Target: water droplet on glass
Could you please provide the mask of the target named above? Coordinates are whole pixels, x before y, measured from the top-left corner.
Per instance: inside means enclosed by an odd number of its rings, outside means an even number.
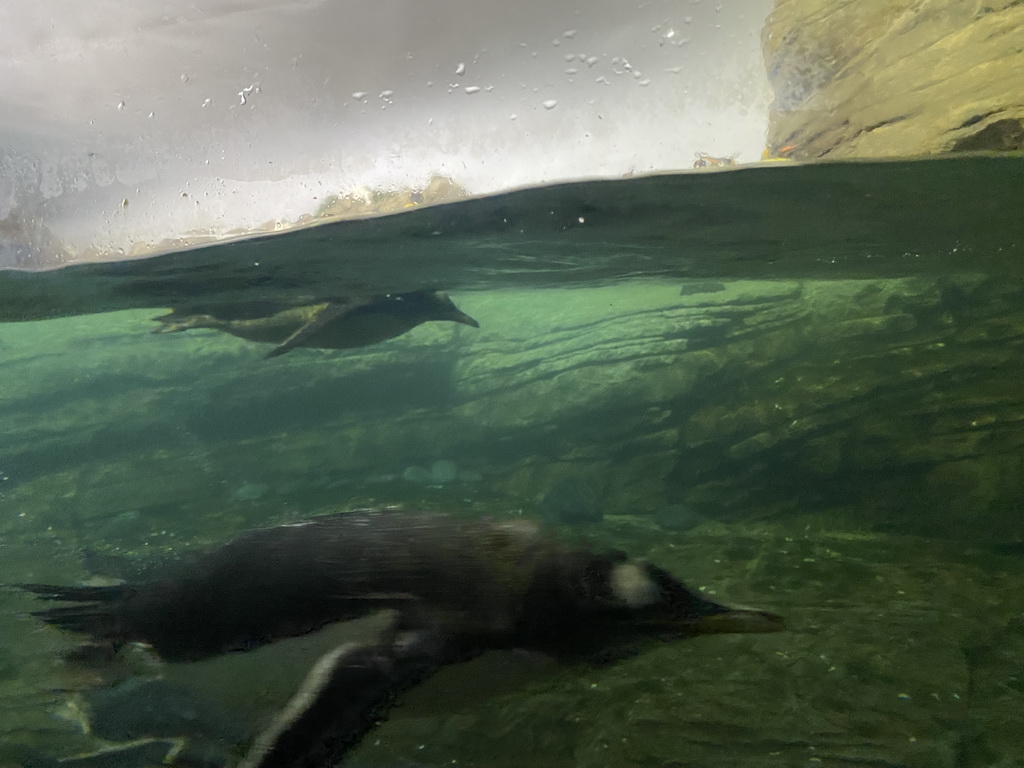
[[[573,67],[572,67],[565,69],[565,73],[568,75],[575,75],[578,73],[578,69]]]
[[[120,101],[117,106],[118,111],[124,111],[126,107],[126,105],[124,101]]]
[[[563,32],[563,37],[567,39],[571,39],[575,37],[578,31],[574,29],[571,29]]]
[[[463,76],[466,70],[466,67],[464,63],[459,63],[456,68],[455,73],[458,76]]]
[[[594,56],[589,56],[585,61],[589,68],[598,62],[598,57]]]
[[[683,20],[685,24],[691,24],[693,21],[693,17],[691,16],[685,16]]]
[[[213,99],[209,97],[207,98],[206,98],[202,104],[202,107],[206,107],[212,104],[213,100]]]
[[[576,58],[576,54],[569,53],[564,55],[564,59],[567,63],[570,62],[574,61]]]
[[[153,118],[154,116],[154,111],[153,113],[152,111],[148,113],[148,118]]]
[[[552,45],[556,47],[561,45],[561,40],[556,38],[552,41]]]
[[[549,99],[542,102],[542,106],[549,111],[557,106],[557,100],[553,99]]]
[[[668,68],[663,71],[672,74],[679,74],[683,69],[680,65],[675,67]]]
[[[366,98],[368,94],[362,91],[352,92],[352,98],[358,100],[362,100]]]
[[[465,93],[470,94],[475,94],[481,90],[479,86],[469,86],[464,89]]]
[[[394,91],[390,89],[380,92],[380,98],[386,99],[390,98],[394,95]]]
[[[514,113],[509,116],[510,121],[511,120],[516,120],[517,118],[517,114]]]
[[[648,77],[644,79],[640,80],[639,84],[641,87],[645,87],[649,85],[650,85],[651,81]]]
[[[189,80],[188,74],[182,73],[180,77],[181,82],[186,84]]]
[[[256,82],[245,87],[238,92],[238,95],[240,99],[240,105],[245,106],[247,103],[247,97],[251,94],[256,93],[260,93],[260,86]]]

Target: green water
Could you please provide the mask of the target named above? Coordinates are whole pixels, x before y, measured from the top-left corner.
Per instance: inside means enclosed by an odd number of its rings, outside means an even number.
[[[358,506],[393,504],[485,515],[540,514],[546,493],[565,480],[593,491],[604,517],[581,532],[652,560],[724,602],[765,607],[786,615],[790,629],[781,635],[707,638],[657,648],[606,670],[552,669],[501,656],[450,670],[421,687],[351,758],[352,765],[583,766],[1012,766],[1024,752],[1024,395],[1024,216],[1024,159],[969,157],[928,161],[771,168],[552,187],[126,263],[0,274],[1,317],[0,338],[0,580],[72,583],[86,579],[80,552],[157,553],[225,540],[240,530]],[[302,349],[264,361],[268,347],[209,330],[153,335],[153,317],[171,307],[271,299],[324,298],[423,287],[444,288],[481,328],[430,322],[381,345],[346,351]],[[64,756],[98,746],[66,715],[67,689],[88,683],[57,659],[75,640],[24,616],[33,601],[17,593],[0,593],[0,765],[15,764],[26,747]],[[308,638],[254,654],[166,669],[165,674],[259,722],[284,701],[324,639]]]

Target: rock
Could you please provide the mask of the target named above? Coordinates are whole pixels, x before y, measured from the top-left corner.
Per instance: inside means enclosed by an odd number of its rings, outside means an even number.
[[[1020,86],[1024,55],[1019,38],[1024,25],[1024,6],[1013,0],[878,0],[835,2],[828,0],[777,0],[763,30],[762,46],[775,99],[771,110],[768,143],[770,151],[795,159],[912,156],[962,150],[1018,150],[1024,148],[1024,90]]]
[[[688,531],[703,522],[704,517],[695,512],[690,506],[683,504],[673,504],[661,508],[654,515],[654,520],[659,527],[671,531]]]
[[[254,501],[263,498],[270,490],[269,486],[263,483],[254,483],[246,481],[236,489],[231,495],[231,499],[235,501]]]
[[[420,484],[430,484],[432,481],[432,475],[430,471],[418,466],[409,466],[402,472],[402,477],[405,481]]]
[[[451,460],[444,459],[435,461],[432,465],[430,473],[432,483],[441,485],[453,482],[458,479],[459,473],[457,465]]]
[[[543,520],[552,524],[577,525],[599,522],[603,519],[604,513],[597,490],[591,482],[581,476],[569,476],[558,481],[543,495],[538,506],[538,511]]]

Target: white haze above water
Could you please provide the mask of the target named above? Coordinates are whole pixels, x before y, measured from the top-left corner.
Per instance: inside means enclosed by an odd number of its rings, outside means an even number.
[[[135,3],[113,0],[53,0],[32,4],[0,1],[0,265],[32,265],[46,249],[64,248],[73,259],[107,257],[192,233],[221,234],[295,220],[318,209],[326,198],[365,190],[423,186],[432,175],[447,175],[474,194],[552,181],[691,167],[696,151],[754,161],[763,150],[769,94],[760,49],[760,28],[771,0],[652,0],[648,2],[533,0],[270,2],[263,0],[210,0],[191,3]]]

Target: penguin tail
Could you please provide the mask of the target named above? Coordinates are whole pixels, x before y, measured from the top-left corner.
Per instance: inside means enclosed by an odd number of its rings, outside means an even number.
[[[17,588],[47,600],[70,602],[80,604],[51,608],[32,612],[32,615],[51,625],[67,630],[90,635],[95,638],[106,638],[114,636],[118,618],[115,606],[135,593],[134,589],[126,585],[102,586],[98,587],[37,584],[13,584]]]

